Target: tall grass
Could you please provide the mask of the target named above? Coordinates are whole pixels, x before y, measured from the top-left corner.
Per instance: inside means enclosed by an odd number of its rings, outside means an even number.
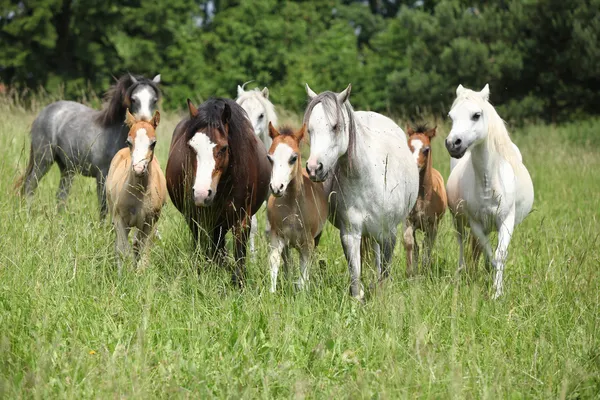
[[[600,130],[599,120],[562,127],[531,126],[512,132],[534,180],[536,199],[533,212],[515,232],[505,273],[506,293],[500,301],[490,301],[491,278],[483,268],[473,274],[455,277],[458,250],[449,214],[444,219],[434,253],[434,267],[413,279],[405,279],[405,257],[401,244],[396,247],[391,281],[371,292],[365,305],[354,302],[348,294],[348,273],[336,230],[328,225],[317,254],[326,263],[312,265],[310,289],[298,294],[288,282],[275,295],[268,293],[267,246],[264,236],[259,239],[256,259],[248,263],[248,286],[242,293],[230,285],[228,272],[200,263],[193,255],[190,233],[172,203],[167,205],[158,226],[162,238],[153,245],[148,268],[140,273],[130,269],[118,279],[113,254],[114,233],[108,222],[99,222],[94,180],[77,177],[65,213],[56,212],[55,197],[59,176],[57,166],[42,180],[30,209],[13,193],[13,182],[25,168],[29,151],[28,131],[36,113],[5,99],[0,101],[0,222],[0,398],[217,397],[240,398],[303,397],[322,398],[596,398],[600,392],[600,276],[599,272],[600,156],[596,148],[576,139],[584,126],[588,133]],[[166,112],[158,129],[157,157],[165,167],[171,134],[179,116]],[[443,143],[448,127],[442,126],[433,145],[434,166],[447,178],[449,161]],[[373,270],[363,271],[365,285],[372,282]]]

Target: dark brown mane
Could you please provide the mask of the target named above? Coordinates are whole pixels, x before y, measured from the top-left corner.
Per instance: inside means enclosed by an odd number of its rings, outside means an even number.
[[[356,134],[357,128],[353,108],[347,100],[343,105],[339,102],[336,93],[329,91],[325,91],[310,100],[304,115],[303,123],[308,124],[310,117],[315,106],[321,102],[323,105],[324,113],[329,123],[333,125],[337,124],[337,129],[336,133],[339,134],[346,129],[345,121],[343,117],[343,109],[345,108],[349,118],[348,125],[349,138],[347,154],[349,167],[352,168],[352,162],[356,140]]]
[[[119,78],[115,84],[105,93],[104,100],[107,104],[97,117],[96,122],[105,127],[110,125],[123,124],[125,120],[125,113],[127,108],[131,107],[131,95],[136,88],[141,85],[146,85],[152,87],[158,96],[160,96],[160,90],[157,84],[151,80],[139,75],[132,75],[128,73]],[[132,76],[137,81],[133,82]]]
[[[279,134],[285,136],[293,136],[295,132],[295,130],[291,127],[286,125],[279,128],[278,129]]]
[[[425,133],[429,131],[429,127],[428,127],[427,123],[420,123],[415,125],[414,124],[413,129],[414,133]]]
[[[184,128],[186,143],[190,140],[196,132],[205,130],[207,135],[211,134],[210,129],[217,129],[223,133],[226,131],[222,121],[223,110],[226,104],[230,107],[231,115],[228,123],[229,127],[227,138],[230,154],[230,167],[234,167],[233,174],[245,174],[245,167],[250,161],[247,156],[247,151],[256,146],[252,135],[247,134],[254,131],[249,121],[243,108],[234,101],[229,99],[217,98],[210,98],[198,107],[198,114],[187,122]]]

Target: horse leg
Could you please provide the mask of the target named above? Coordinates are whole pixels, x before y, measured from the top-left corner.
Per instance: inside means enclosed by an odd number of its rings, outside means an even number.
[[[282,254],[286,248],[285,241],[276,235],[272,235],[270,245],[271,249],[269,258],[271,281],[271,287],[270,292],[274,293],[276,290],[277,281],[279,268],[282,262]]]
[[[303,290],[309,281],[309,270],[312,252],[314,248],[311,241],[307,241],[307,245],[303,246],[300,252],[300,277],[297,286],[297,290]]]
[[[483,250],[477,238],[474,234],[471,234],[470,236],[471,258],[471,262],[473,270],[476,271],[481,254]],[[487,261],[487,256],[486,259]]]
[[[147,246],[149,242],[150,237],[153,233],[154,225],[155,221],[147,221],[143,226],[141,230],[139,229],[136,231],[133,244],[134,256],[139,270],[145,267],[145,261]],[[142,260],[140,263],[140,259]]]
[[[107,174],[103,171],[99,171],[96,177],[96,184],[97,194],[100,211],[100,218],[102,221],[106,217],[107,211],[107,202],[105,185],[105,181]]]
[[[248,223],[248,218],[244,218],[234,227],[235,249],[235,265],[232,277],[232,283],[240,288],[244,288],[245,270],[245,263],[247,248],[247,243],[251,227]]]
[[[457,272],[461,271],[465,268],[464,249],[465,228],[465,224],[464,217],[460,216],[454,215],[454,220],[455,226],[457,233],[457,239],[459,246],[459,255]]]
[[[58,191],[56,195],[58,204],[58,210],[63,211],[65,207],[66,201],[73,183],[75,172],[71,169],[61,166],[61,174]]]
[[[340,230],[340,237],[342,245],[347,261],[351,280],[350,285],[350,291],[352,296],[358,300],[362,301],[364,298],[364,290],[361,281],[361,258],[360,254],[361,240],[361,234],[357,232],[347,232]]]
[[[422,260],[423,270],[429,270],[431,267],[431,257],[432,251],[437,235],[437,227],[433,226],[425,231],[423,254]]]
[[[31,150],[30,159],[27,168],[22,189],[22,194],[26,196],[29,200],[32,197],[40,181],[49,170],[54,162],[54,156],[52,151],[50,145],[46,145],[43,150],[36,153],[32,146]]]
[[[129,257],[130,253],[130,249],[128,237],[130,229],[124,222],[120,216],[116,215],[113,222],[116,234],[115,249],[116,254],[117,258],[118,268],[118,276],[121,276],[122,272],[123,262]]]
[[[382,250],[382,276],[384,279],[389,278],[390,274],[390,268],[394,250],[396,242],[396,238],[395,233],[390,233],[390,237],[384,238],[381,244]]]
[[[258,223],[257,219],[256,214],[252,216],[252,220],[250,232],[249,243],[250,251],[252,259],[256,258],[255,257],[255,236],[257,235],[258,231]]]
[[[409,221],[406,221],[403,236],[403,243],[406,253],[407,267],[406,272],[406,276],[409,277],[413,276],[415,273],[415,265],[418,259],[418,254],[416,258],[414,252],[416,244],[414,227],[412,225]]]
[[[503,274],[505,262],[508,255],[508,248],[514,228],[515,216],[514,210],[502,221],[498,221],[498,245],[492,263],[495,269],[495,275],[493,287],[494,287],[494,292],[493,299],[497,299],[503,294]]]

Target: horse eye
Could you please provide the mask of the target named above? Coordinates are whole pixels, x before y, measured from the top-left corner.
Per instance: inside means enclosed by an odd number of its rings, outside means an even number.
[[[273,159],[271,155],[269,154],[267,154],[267,157],[270,163],[273,163]]]
[[[228,147],[227,145],[226,145],[222,147],[219,152],[220,154],[224,154],[227,151]]]
[[[426,147],[424,147],[423,150],[423,154],[426,155],[429,153],[430,149],[430,147],[428,146]]]
[[[132,147],[133,145],[131,138],[127,138],[126,142],[129,147]]]
[[[481,112],[476,112],[478,113],[474,113],[472,117],[473,121],[478,121],[481,116]]]
[[[289,164],[293,164],[297,161],[298,157],[297,155],[293,155],[290,157]]]
[[[154,150],[154,149],[156,145],[156,141],[154,141],[150,144],[149,148],[152,150]]]
[[[338,129],[338,124],[337,123],[333,126],[332,130],[333,128],[333,131],[337,131]]]
[[[264,117],[264,113],[261,113],[258,117],[259,120],[262,120]]]

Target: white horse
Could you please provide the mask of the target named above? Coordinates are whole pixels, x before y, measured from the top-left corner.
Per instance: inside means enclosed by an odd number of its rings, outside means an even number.
[[[261,91],[257,88],[245,92],[244,88],[248,81],[241,86],[238,85],[237,90],[238,97],[236,101],[245,111],[253,127],[255,133],[261,140],[264,144],[268,152],[273,141],[269,135],[269,121],[273,126],[277,126],[277,117],[274,106],[269,100],[269,90],[265,86]],[[251,254],[255,255],[255,242],[254,238],[258,230],[257,214],[253,214],[251,224],[251,229],[249,241]],[[266,223],[266,227],[267,237],[270,230],[270,226],[267,218]]]
[[[308,128],[311,146],[306,168],[311,181],[326,181],[325,190],[329,195],[330,212],[329,219],[340,231],[341,242],[348,263],[351,280],[350,290],[353,297],[363,300],[364,292],[361,282],[361,242],[372,244],[379,278],[387,278],[396,241],[398,225],[406,219],[418,196],[419,175],[417,166],[409,150],[405,134],[401,128],[389,118],[373,112],[354,112],[348,100],[351,89],[351,84],[339,94],[327,91],[318,95],[305,85],[310,101],[303,118]]]
[[[487,262],[492,264],[495,269],[494,288],[493,298],[497,298],[503,294],[503,272],[508,252],[508,248],[514,229],[531,211],[534,199],[534,191],[531,177],[523,164],[520,152],[512,142],[503,121],[489,101],[489,87],[487,83],[481,92],[476,92],[459,85],[456,91],[457,97],[452,106],[449,116],[452,121],[452,129],[445,142],[447,148],[451,156],[459,160],[452,170],[447,183],[447,190],[449,205],[455,221],[460,249],[459,260],[459,270],[464,267],[464,227],[468,225],[474,238],[472,242],[475,262],[483,249]],[[488,235],[493,231],[498,231],[498,244],[494,255]]]

